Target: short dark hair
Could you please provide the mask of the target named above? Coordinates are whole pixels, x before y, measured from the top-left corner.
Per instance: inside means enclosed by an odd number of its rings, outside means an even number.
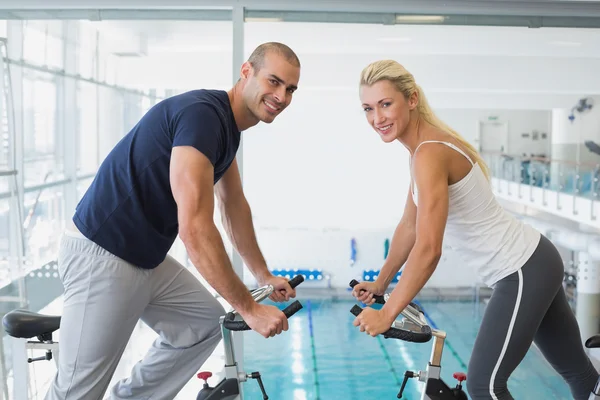
[[[277,53],[279,55],[284,57],[287,62],[297,67],[300,67],[300,63],[299,59],[293,50],[286,45],[278,42],[268,42],[260,45],[253,51],[248,60],[255,70],[256,73],[261,69],[264,64],[264,59],[267,54],[271,52]]]

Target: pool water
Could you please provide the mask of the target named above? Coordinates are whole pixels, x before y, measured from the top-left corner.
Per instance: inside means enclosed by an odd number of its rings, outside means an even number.
[[[396,399],[406,370],[424,370],[431,354],[432,342],[420,344],[369,336],[352,325],[354,317],[349,311],[355,303],[348,301],[299,299],[304,307],[289,320],[289,330],[273,338],[266,339],[252,331],[244,333],[244,368],[247,372],[260,371],[268,398],[274,400],[335,400]],[[466,372],[471,351],[485,306],[469,302],[420,302],[429,318],[438,328],[448,333],[442,360],[442,378],[451,388],[457,384],[452,375],[456,371]],[[513,397],[521,399],[571,399],[569,388],[559,375],[550,367],[536,348],[532,347],[523,361],[513,374],[508,385]],[[422,384],[413,378],[408,381],[402,399],[419,400]],[[258,383],[252,379],[243,384],[245,400],[262,399]]]

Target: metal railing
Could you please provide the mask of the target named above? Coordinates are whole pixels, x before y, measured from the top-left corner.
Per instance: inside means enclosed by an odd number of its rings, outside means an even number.
[[[570,205],[561,200],[560,193],[573,195],[572,210],[574,216],[578,214],[576,198],[583,198],[591,200],[591,219],[595,221],[597,217],[594,207],[595,203],[600,199],[600,163],[585,163],[541,157],[527,157],[498,153],[482,153],[482,157],[489,167],[492,176],[503,181],[517,183],[516,189],[518,198],[528,197],[533,201],[533,192],[536,187],[542,189],[542,200],[544,206],[548,205],[548,196],[556,196],[556,205],[559,210]],[[506,191],[508,195],[513,196],[514,185],[504,185],[500,184],[497,188],[498,192]]]

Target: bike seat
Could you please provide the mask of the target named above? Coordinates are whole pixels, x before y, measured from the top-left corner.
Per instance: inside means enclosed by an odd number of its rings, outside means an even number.
[[[46,334],[50,334],[59,329],[60,325],[61,317],[59,316],[44,315],[26,310],[17,309],[9,312],[3,318],[3,325],[6,332],[11,336],[18,338],[24,338],[26,339]]]
[[[600,347],[600,334],[598,334],[591,337],[586,340],[585,345],[588,348],[596,348]]]

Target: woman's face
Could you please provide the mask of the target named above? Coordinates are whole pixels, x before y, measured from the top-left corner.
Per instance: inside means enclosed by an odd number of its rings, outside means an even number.
[[[382,80],[370,85],[362,85],[360,88],[360,97],[365,114],[368,122],[379,135],[384,142],[388,143],[400,138],[407,128],[410,118],[410,111],[416,107],[416,96],[412,96],[408,101],[401,92],[397,90],[394,84],[388,80]]]

